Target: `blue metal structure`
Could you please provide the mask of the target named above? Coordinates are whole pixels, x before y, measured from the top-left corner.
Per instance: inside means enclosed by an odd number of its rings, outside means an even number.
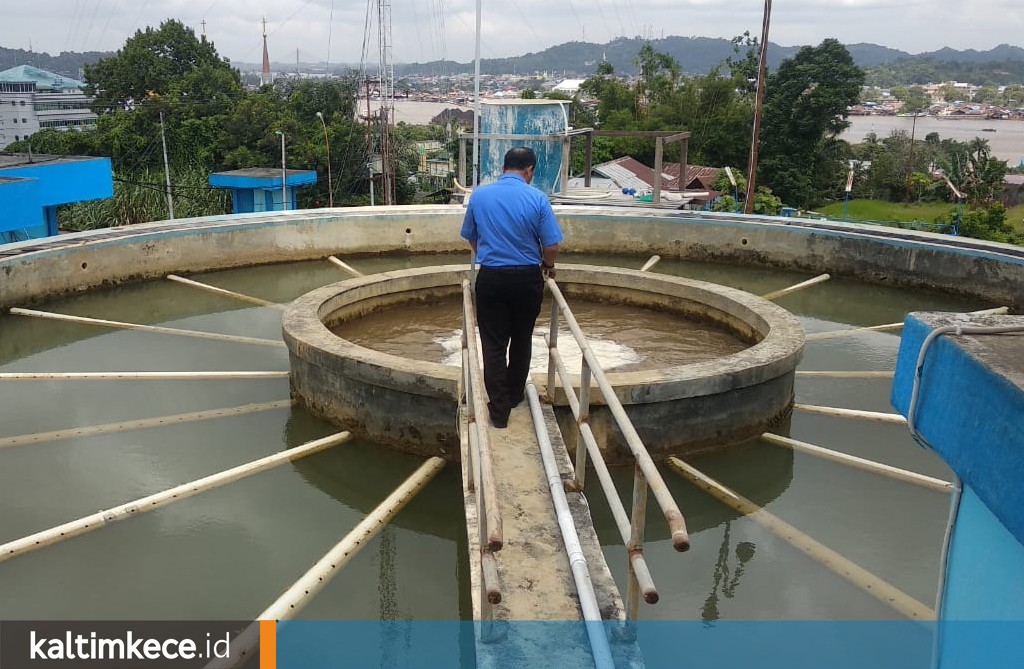
[[[481,135],[535,135],[540,136],[565,135],[569,128],[565,101],[549,100],[516,100],[482,104],[480,128]],[[502,171],[504,155],[511,148],[521,146],[532,148],[538,157],[532,185],[549,195],[559,190],[559,178],[563,157],[563,146],[561,141],[549,139],[532,140],[491,138],[480,137],[480,184],[496,181]]]
[[[296,195],[298,187],[317,183],[317,173],[313,170],[286,170],[284,178],[284,190],[282,186],[282,170],[271,168],[247,168],[216,173],[209,175],[209,183],[212,187],[230,189],[232,193],[232,203],[233,213],[246,213],[289,210],[298,210]],[[287,202],[283,201],[284,195],[283,190],[287,193]]]
[[[1000,656],[1001,666],[1024,666],[1024,649],[1019,636],[1024,624],[1024,404],[1024,335],[981,333],[974,328],[1015,328],[1024,333],[1024,316],[973,317],[955,314],[915,313],[906,317],[892,392],[892,404],[907,417],[913,432],[951,467],[960,483],[954,495],[939,606],[938,669],[994,665],[986,661],[985,650],[1000,648],[1003,655],[1009,647],[1010,657]],[[1016,640],[1003,638],[1012,633]]]
[[[113,193],[113,180],[110,160],[106,158],[13,154],[0,155],[0,207],[5,213],[0,219],[0,243],[57,235],[57,209],[60,205],[111,197]]]

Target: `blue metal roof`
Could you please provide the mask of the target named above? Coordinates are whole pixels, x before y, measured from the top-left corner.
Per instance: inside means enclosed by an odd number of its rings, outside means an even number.
[[[37,88],[58,89],[62,90],[83,88],[86,84],[78,80],[28,65],[21,65],[0,72],[0,82],[35,82]]]

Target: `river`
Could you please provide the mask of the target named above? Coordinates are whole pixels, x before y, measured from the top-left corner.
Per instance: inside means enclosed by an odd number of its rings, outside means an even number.
[[[937,132],[942,139],[954,139],[960,141],[968,141],[978,136],[988,140],[993,155],[1008,162],[1011,167],[1024,161],[1024,121],[981,119],[956,119],[948,117],[918,117],[914,133],[916,138],[923,139],[929,132]],[[859,143],[872,131],[881,139],[889,136],[893,130],[904,130],[909,134],[912,129],[914,119],[910,117],[886,116],[850,116],[851,126],[840,137],[852,143]],[[994,132],[982,130],[991,128]]]
[[[931,132],[938,132],[941,138],[965,141],[980,137],[988,140],[993,155],[1007,161],[1009,165],[1014,166],[1024,161],[1024,121],[981,119],[957,119],[946,117],[918,117],[914,136],[921,139]],[[853,143],[860,143],[869,132],[875,132],[880,139],[886,137],[894,130],[899,129],[911,132],[914,118],[908,117],[886,116],[850,116],[851,127],[842,134],[842,138]],[[471,106],[400,99],[395,101],[395,121],[418,125],[424,125],[443,110],[452,108],[471,109]],[[366,103],[365,99],[359,101],[360,113],[365,113]],[[375,110],[379,105],[379,101],[373,100],[370,105]],[[982,130],[990,127],[994,132]]]

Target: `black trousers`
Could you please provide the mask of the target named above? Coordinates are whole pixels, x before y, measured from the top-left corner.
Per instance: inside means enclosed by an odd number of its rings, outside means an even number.
[[[513,406],[522,399],[530,366],[533,332],[543,298],[544,282],[539,266],[528,266],[512,268],[492,268],[484,266],[480,268],[476,283],[476,306],[481,340],[485,382],[493,413],[506,417]]]

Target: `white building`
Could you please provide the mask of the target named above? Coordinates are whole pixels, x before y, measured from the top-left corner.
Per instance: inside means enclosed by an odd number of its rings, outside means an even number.
[[[571,96],[576,94],[579,90],[581,85],[587,80],[584,79],[566,79],[561,82],[552,88],[552,91],[566,94]]]
[[[98,117],[90,109],[91,99],[82,93],[83,82],[27,65],[22,65],[0,72],[0,150],[13,142],[24,140],[42,128],[56,128],[62,130],[82,130],[94,126]]]

